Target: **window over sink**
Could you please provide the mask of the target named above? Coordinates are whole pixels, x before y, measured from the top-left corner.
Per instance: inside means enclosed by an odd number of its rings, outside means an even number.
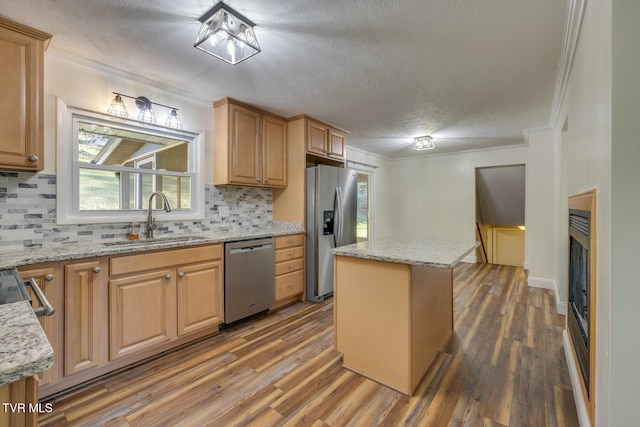
[[[202,162],[203,135],[146,124],[131,120],[121,122],[111,120],[107,115],[69,107],[58,98],[58,114],[57,203],[59,224],[72,224],[144,221],[150,195],[155,191],[162,191],[167,197],[172,209],[171,213],[158,212],[157,216],[172,220],[199,219],[204,218],[204,182]],[[154,198],[152,209],[162,209],[161,198]]]

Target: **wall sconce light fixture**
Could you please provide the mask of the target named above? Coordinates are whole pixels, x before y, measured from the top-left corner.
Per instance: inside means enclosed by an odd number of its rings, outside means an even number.
[[[115,120],[126,120],[128,116],[127,110],[122,98],[123,97],[134,99],[136,107],[140,110],[138,117],[138,120],[144,123],[155,124],[157,120],[153,107],[155,105],[166,108],[171,110],[171,111],[167,118],[165,125],[166,127],[174,129],[182,129],[182,124],[178,114],[178,109],[174,107],[169,106],[153,102],[143,96],[133,97],[119,93],[113,92],[115,96],[107,111],[111,118]]]
[[[194,43],[194,47],[229,63],[234,65],[256,54],[261,50],[253,30],[255,23],[222,2],[218,2],[215,6],[200,17],[201,27]]]

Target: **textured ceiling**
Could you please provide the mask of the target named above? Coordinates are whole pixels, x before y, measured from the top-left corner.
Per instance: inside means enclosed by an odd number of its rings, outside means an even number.
[[[263,52],[233,67],[192,47],[200,25],[198,18],[215,4],[216,0],[0,0],[0,15],[53,34],[50,50],[77,56],[193,94],[198,99],[210,101],[229,96],[288,117],[305,113],[350,131],[348,145],[392,158],[524,144],[522,129],[548,126],[559,62],[568,0],[333,0],[229,0],[225,2],[252,20]],[[418,153],[410,148],[413,137],[432,134],[437,149]]]

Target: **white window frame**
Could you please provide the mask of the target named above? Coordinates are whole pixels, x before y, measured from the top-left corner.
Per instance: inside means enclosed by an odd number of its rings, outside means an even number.
[[[370,180],[369,184],[370,186],[369,190],[368,223],[368,240],[373,239],[373,231],[375,227],[375,215],[374,208],[375,204],[374,202],[375,192],[374,192],[376,176],[375,171],[376,167],[353,161],[348,160],[347,165],[348,169],[352,169],[356,171],[360,174],[368,175]]]
[[[107,115],[68,106],[61,99],[57,97],[57,127],[56,131],[57,141],[57,224],[128,223],[132,221],[142,222],[146,221],[146,209],[109,210],[79,211],[79,168],[106,169],[100,165],[94,165],[78,162],[77,121],[81,118],[115,124]],[[204,220],[204,181],[204,132],[199,134],[129,121],[118,122],[118,126],[151,134],[166,136],[189,141],[189,162],[191,169],[187,174],[191,179],[191,209],[172,210],[169,214],[163,210],[155,210],[154,215],[159,221]],[[167,171],[154,171],[154,175],[168,175],[183,176],[186,174]],[[131,172],[131,168],[109,166],[108,170],[120,170],[124,172]]]

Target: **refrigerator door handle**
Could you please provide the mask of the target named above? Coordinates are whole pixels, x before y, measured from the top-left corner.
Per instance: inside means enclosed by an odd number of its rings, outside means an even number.
[[[333,208],[334,212],[334,228],[333,237],[334,247],[338,247],[339,237],[339,222],[341,218],[339,218],[340,212],[339,189],[337,186],[334,193],[334,204]]]
[[[342,246],[343,234],[343,218],[342,220],[343,210],[342,190],[339,186],[336,189],[338,205],[338,210],[339,214],[338,215],[339,220],[336,225],[338,230],[338,235],[336,247]]]

